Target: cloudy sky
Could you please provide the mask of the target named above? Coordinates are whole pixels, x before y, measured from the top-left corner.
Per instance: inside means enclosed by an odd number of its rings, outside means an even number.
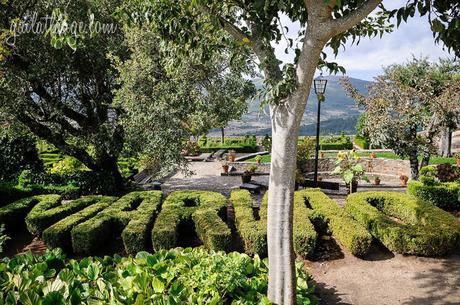
[[[451,56],[448,52],[443,50],[442,45],[436,45],[429,25],[426,19],[419,16],[415,16],[406,23],[402,23],[393,33],[385,34],[382,39],[377,37],[373,39],[362,39],[359,45],[347,46],[346,50],[340,52],[335,61],[344,66],[349,76],[367,80],[371,80],[382,72],[382,66],[386,66],[395,63],[402,63],[412,58],[412,56],[427,56],[430,60],[435,61],[441,57],[443,58]],[[292,53],[288,54],[284,53],[285,47],[284,43],[276,46],[278,56],[285,62],[292,62],[293,58]],[[288,36],[294,38],[300,26],[289,22],[288,18],[282,18],[282,24],[289,27]],[[407,1],[403,0],[393,1],[385,0],[383,2],[387,8],[401,7]],[[333,60],[333,55],[328,55],[329,60]]]

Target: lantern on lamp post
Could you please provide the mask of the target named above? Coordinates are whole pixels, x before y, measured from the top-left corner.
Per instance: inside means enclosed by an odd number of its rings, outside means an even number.
[[[316,139],[315,164],[314,173],[314,182],[317,187],[318,181],[318,162],[320,143],[319,137],[320,135],[320,115],[321,103],[324,102],[325,98],[325,93],[328,80],[323,77],[321,72],[321,75],[314,79],[314,90],[318,100],[317,120]]]

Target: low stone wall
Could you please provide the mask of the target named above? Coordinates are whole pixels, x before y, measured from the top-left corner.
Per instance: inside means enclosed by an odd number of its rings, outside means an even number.
[[[399,160],[380,158],[366,158],[364,157],[359,160],[367,174],[371,177],[378,176],[385,180],[399,180],[399,175],[405,175],[410,177],[410,166],[408,160]],[[319,159],[318,172],[324,176],[331,176],[330,173],[334,170],[336,159],[335,157],[325,157]],[[249,166],[256,163],[242,162],[229,163],[238,171],[244,171]],[[310,173],[314,171],[314,158],[307,161],[304,170],[305,172]],[[258,165],[258,171],[268,173],[270,169],[270,163],[262,163]]]

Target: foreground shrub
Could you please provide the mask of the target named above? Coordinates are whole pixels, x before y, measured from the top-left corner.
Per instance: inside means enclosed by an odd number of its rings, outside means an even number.
[[[178,191],[169,195],[166,199],[163,204],[162,210],[158,216],[152,231],[152,244],[155,251],[177,247],[178,233],[179,226],[184,224],[193,222],[198,236],[206,248],[213,250],[228,250],[231,242],[231,231],[227,225],[222,219],[225,219],[226,215],[227,200],[224,196],[218,193],[205,191]]]
[[[36,204],[41,203],[48,204],[59,200],[60,196],[58,195],[40,195],[36,196],[24,198],[9,204],[1,208],[0,209],[0,223],[4,223],[8,230],[13,231],[21,227],[24,222],[26,216],[29,212]]]
[[[339,207],[337,203],[318,189],[310,189],[296,192],[295,197],[296,206],[303,205],[314,210],[314,219],[324,222],[322,225],[326,225],[336,239],[353,254],[357,256],[363,256],[369,251],[372,240],[372,236],[368,231],[341,208]]]
[[[416,197],[419,199],[432,204],[442,209],[450,211],[455,210],[460,210],[460,183],[451,182],[439,183],[434,182],[434,183],[426,185],[426,184],[416,181],[409,181],[407,189],[407,193]]]
[[[154,221],[159,211],[161,205],[162,191],[145,191],[143,192],[133,192],[124,196],[92,218],[78,225],[71,231],[73,252],[78,253],[82,253],[91,254],[97,251],[121,235],[125,246],[125,250],[130,254],[134,254],[140,251],[149,249],[148,237]]]
[[[209,253],[201,249],[161,251],[152,255],[145,252],[139,253],[136,258],[108,257],[66,261],[59,250],[48,251],[45,255],[37,257],[29,253],[5,260],[0,263],[0,299],[6,304],[144,304],[148,305],[159,304],[199,304],[220,305],[229,304],[242,305],[271,304],[266,297],[268,283],[267,262],[256,257],[252,259],[245,254],[214,252]],[[298,265],[297,294],[298,304],[317,304],[317,300],[313,294],[314,287],[308,287],[307,282],[311,277]],[[16,285],[11,282],[11,278],[22,279],[21,284]]]
[[[91,203],[88,207],[72,215],[65,218],[43,231],[42,237],[48,247],[55,248],[59,247],[67,250],[71,250],[71,230],[77,225],[91,218],[114,202],[118,198],[114,197],[92,196],[88,196],[77,200],[87,201]]]
[[[267,256],[267,216],[268,194],[267,192],[261,202],[259,214],[261,220],[255,219],[252,207],[252,199],[250,193],[245,190],[234,190],[231,194],[231,200],[233,204],[235,212],[235,221],[237,229],[243,241],[246,253],[251,255],[256,253],[262,256]],[[293,237],[294,249],[297,255],[304,257],[309,257],[313,253],[316,243],[317,235],[314,227],[308,217],[310,213],[304,204],[298,201],[294,201],[294,215],[293,224],[294,222]]]
[[[399,193],[377,192],[365,192],[349,195],[344,209],[369,230],[374,237],[378,239],[390,250],[398,253],[431,256],[438,256],[443,255],[453,250],[460,245],[460,224],[454,216],[432,205],[405,194]]]

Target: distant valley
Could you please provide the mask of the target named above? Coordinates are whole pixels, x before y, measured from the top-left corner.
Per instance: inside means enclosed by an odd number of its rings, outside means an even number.
[[[325,135],[330,134],[339,134],[343,131],[347,134],[354,134],[356,122],[361,111],[358,108],[354,100],[348,97],[339,82],[340,76],[327,76],[328,82],[326,92],[326,100],[321,107],[321,134]],[[271,126],[267,109],[260,109],[260,100],[253,100],[248,104],[249,112],[243,116],[241,120],[231,122],[225,130],[226,134],[235,136],[249,134],[263,135],[271,133]],[[307,106],[302,123],[300,133],[302,135],[314,135],[316,132],[317,99],[313,91],[308,100]],[[351,78],[352,84],[362,92],[366,94],[369,81]],[[263,87],[262,79],[254,80],[256,86],[259,88]],[[217,135],[218,131],[211,132]]]

